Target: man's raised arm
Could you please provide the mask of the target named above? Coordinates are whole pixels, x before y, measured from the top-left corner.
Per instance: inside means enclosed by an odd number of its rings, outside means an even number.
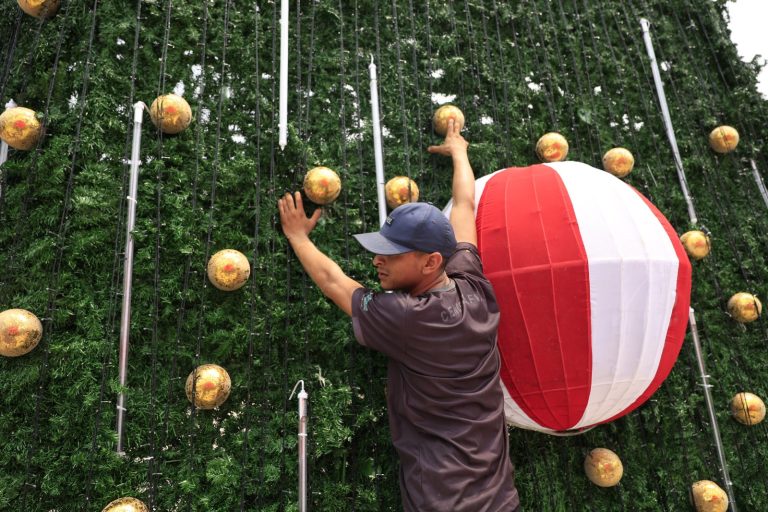
[[[467,242],[477,245],[477,238],[475,218],[475,180],[472,168],[470,164],[467,151],[468,143],[460,133],[460,128],[453,119],[449,119],[446,138],[443,144],[439,146],[429,146],[428,152],[452,157],[453,165],[452,197],[453,203],[450,216],[450,221],[453,228],[457,242]]]
[[[278,201],[281,224],[285,235],[306,272],[326,296],[348,315],[352,315],[352,294],[361,284],[347,276],[336,263],[320,251],[308,237],[320,218],[321,210],[316,210],[310,219],[306,215],[300,193],[296,192],[293,196],[288,193]]]

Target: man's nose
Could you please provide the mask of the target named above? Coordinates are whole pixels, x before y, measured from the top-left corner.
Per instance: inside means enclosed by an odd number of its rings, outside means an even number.
[[[384,263],[384,256],[378,254],[374,256],[373,261],[374,266],[378,267],[380,265]]]

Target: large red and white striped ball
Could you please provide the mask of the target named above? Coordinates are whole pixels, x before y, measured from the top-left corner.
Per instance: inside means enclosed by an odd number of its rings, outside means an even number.
[[[476,215],[478,246],[485,273],[494,287],[501,314],[498,339],[507,422],[519,427],[548,432],[577,431],[621,417],[648,400],[670,372],[678,356],[686,331],[690,299],[691,265],[674,229],[660,211],[636,190],[610,174],[578,162],[561,162],[500,170],[476,181]]]

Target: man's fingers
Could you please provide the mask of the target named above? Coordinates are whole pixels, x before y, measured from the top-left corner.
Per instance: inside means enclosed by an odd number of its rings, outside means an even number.
[[[455,122],[455,119],[451,118],[451,123],[449,123],[449,132],[455,135],[459,134],[461,130],[459,123]]]
[[[302,212],[304,212],[303,203],[302,196],[301,198],[301,193],[297,190],[294,194],[295,203],[296,205],[296,209]]]
[[[317,223],[322,215],[323,211],[322,209],[318,208],[313,213],[310,219],[311,223],[311,225],[314,229],[314,227]]]

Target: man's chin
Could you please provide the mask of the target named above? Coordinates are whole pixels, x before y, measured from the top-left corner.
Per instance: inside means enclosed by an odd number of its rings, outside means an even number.
[[[397,287],[390,282],[380,280],[380,286],[383,292],[384,291],[389,292],[396,291],[400,291],[403,289],[399,287]]]

